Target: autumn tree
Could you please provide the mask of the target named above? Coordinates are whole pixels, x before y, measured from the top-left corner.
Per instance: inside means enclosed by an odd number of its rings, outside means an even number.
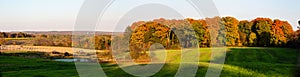
[[[282,46],[287,43],[287,37],[285,37],[285,35],[282,29],[283,28],[283,24],[284,22],[280,20],[276,19],[276,21],[275,19],[272,27],[272,33],[271,44],[274,46]]]
[[[222,25],[224,25],[226,34],[226,45],[229,46],[238,46],[239,42],[240,43],[239,39],[238,28],[239,21],[236,19],[232,17],[224,17],[220,20],[222,21]]]
[[[48,38],[43,36],[44,35],[38,35],[33,41],[33,45],[36,46],[54,46],[54,44],[52,40]]]
[[[257,37],[256,33],[252,32],[251,32],[249,36],[248,45],[249,46],[257,46]]]
[[[213,46],[220,46],[217,44],[221,44],[223,43],[219,43],[217,42],[221,40],[224,39],[225,35],[218,35],[220,34],[220,30],[222,26],[221,26],[220,22],[221,24],[221,18],[218,16],[211,18],[205,18],[205,20],[208,26],[209,32],[210,30],[211,44]],[[225,31],[223,30],[221,30],[221,32]],[[221,38],[217,38],[220,36],[221,36]],[[224,34],[225,34],[225,33],[221,33]]]
[[[133,32],[131,36],[130,45],[130,49],[131,53],[130,53],[132,58],[136,59],[142,56],[147,56],[146,51],[148,51],[148,50],[152,44],[157,43],[158,43],[162,44],[165,48],[168,44],[167,37],[170,30],[170,28],[159,23],[153,22],[148,22],[142,25],[137,27]]]
[[[103,50],[106,49],[105,46],[105,38],[100,36],[95,36],[95,49],[99,50]]]
[[[189,21],[193,28],[195,32],[197,40],[198,40],[199,47],[210,47],[211,43],[210,45],[210,37],[209,33],[210,34],[206,23],[205,20],[201,20],[187,19]]]
[[[271,35],[272,33],[271,28],[273,24],[273,21],[271,19],[267,18],[257,18],[251,21],[252,23],[253,21],[252,31],[256,33],[257,38],[257,42],[258,46],[270,46],[271,42]]]
[[[250,45],[254,43],[254,41],[252,40],[256,39],[256,37],[253,33],[251,38],[250,39],[251,32],[252,34],[251,28],[253,24],[253,23],[250,22],[246,20],[242,20],[244,21],[240,21],[238,27],[239,28],[240,42],[241,42],[243,46],[252,46]],[[250,42],[251,40],[251,44]]]
[[[286,21],[283,21],[282,31],[283,31],[285,39],[286,37],[288,41],[289,40],[291,39],[288,39],[292,37],[291,36],[294,32],[291,24]]]
[[[8,36],[7,35],[5,32],[0,32],[0,38],[4,38]]]
[[[294,48],[298,48],[299,50],[300,42],[300,37],[299,39],[300,35],[300,26],[299,28],[300,24],[300,21],[298,21],[299,27],[298,25],[298,30],[297,30],[290,35],[289,40],[287,44],[287,47]]]
[[[167,48],[170,49],[179,49],[183,47],[183,48],[196,47],[198,45],[198,41],[194,39],[196,39],[196,37],[195,30],[193,28],[191,24],[188,20],[175,20],[177,19],[168,20],[161,18],[160,19],[156,19],[152,21],[158,23],[159,23],[164,25],[170,28],[171,31],[167,34],[169,34],[168,38],[169,44]]]
[[[0,38],[0,46],[4,45],[6,41],[5,42],[5,38]]]
[[[178,20],[174,19],[170,20],[162,18],[147,22],[143,21],[136,22],[130,26],[125,30],[133,31],[132,34],[125,32],[125,36],[130,36],[130,42],[130,46],[135,48],[129,48],[141,51],[145,51],[144,48],[148,48],[152,43],[157,42],[163,44],[167,49],[171,49],[183,47],[193,47],[197,42],[199,47],[222,46],[226,45],[227,46],[268,46],[266,47],[272,46],[276,46],[280,47],[286,45],[292,37],[293,31],[291,26],[288,22],[279,20],[272,20],[268,18],[257,18],[251,21],[245,21],[247,20],[240,21],[233,17],[215,17],[213,18],[207,18],[204,20],[199,19],[199,20],[192,19]],[[159,37],[154,34],[159,32],[159,35],[166,35],[162,38],[156,38]],[[162,28],[156,25],[161,25],[165,26],[166,31],[160,29],[158,28]],[[183,36],[185,38],[179,38]],[[197,35],[192,35],[194,33]],[[123,35],[119,37],[124,37]],[[151,27],[150,25],[155,26]],[[191,40],[196,39],[198,40]]]
[[[122,35],[118,35],[113,37],[112,40],[113,41],[112,44],[114,50],[118,52],[113,52],[115,53],[128,52],[129,50],[128,45],[129,47],[129,42],[131,38],[132,30],[136,27],[132,27],[132,26],[136,26],[139,24],[135,23],[131,26],[128,26],[125,30],[125,31]],[[144,23],[143,21],[142,23]]]

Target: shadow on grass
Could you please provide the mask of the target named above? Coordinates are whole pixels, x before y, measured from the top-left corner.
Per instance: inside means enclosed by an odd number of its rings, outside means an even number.
[[[260,73],[262,73],[268,76],[293,76],[297,62],[299,52],[300,51],[296,49],[280,48],[263,48],[250,47],[246,48],[229,48],[229,50],[226,54],[226,58],[225,63],[226,65],[237,66],[245,69],[254,71]],[[214,58],[217,59],[219,58]]]
[[[231,76],[239,76],[243,77],[256,76],[266,76],[266,75],[250,70],[239,67],[240,66],[225,65],[223,70],[220,76],[222,77]],[[152,76],[150,77],[170,77],[175,76],[178,70],[180,64],[175,64],[176,63],[172,64],[166,64],[159,72]],[[121,68],[117,67],[116,68],[112,70],[108,68],[104,68],[104,70],[108,77],[122,76],[123,77],[131,77],[134,75],[131,75],[122,70]],[[198,69],[196,73],[196,77],[205,77],[205,76],[207,72],[208,67],[208,63],[201,63],[198,65]],[[147,69],[145,69],[134,69],[137,71],[143,71]],[[129,66],[127,67],[123,67],[126,68],[131,68],[135,66]],[[192,67],[190,67],[185,67],[182,69],[188,69]],[[214,70],[218,70],[220,69],[214,68],[211,69]],[[191,74],[193,73],[187,72],[185,73],[187,74]],[[217,64],[214,66],[219,66],[219,64]],[[153,64],[156,65],[160,65],[158,64]],[[146,72],[142,72],[140,73],[144,73]],[[213,73],[215,72],[210,72]]]
[[[0,73],[0,77],[3,77],[2,74],[1,70]]]
[[[226,63],[235,62],[259,62],[268,63],[285,64],[296,64],[297,62],[297,58],[299,53],[298,50],[294,49],[282,48],[229,48],[230,50],[230,52],[227,52],[226,59]]]

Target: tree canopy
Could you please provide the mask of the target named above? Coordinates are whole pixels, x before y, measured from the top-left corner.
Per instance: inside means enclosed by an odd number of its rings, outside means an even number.
[[[267,47],[288,47],[288,42],[292,40],[292,35],[293,37],[294,32],[291,25],[287,21],[283,21],[278,19],[263,18],[259,17],[250,21],[246,20],[242,20],[240,21],[233,17],[227,17],[218,17],[201,19],[197,20],[189,18],[182,20],[169,20],[161,18],[160,19],[156,19],[152,21],[139,21],[130,26],[131,29],[134,30],[132,37],[131,35],[131,40],[142,44],[147,43],[147,47],[153,43],[148,43],[149,41],[153,42],[164,41],[162,42],[158,42],[165,46],[165,48],[171,49],[183,47],[190,47],[197,44],[192,42],[188,43],[180,42],[181,40],[185,40],[194,41],[189,39],[197,38],[197,41],[198,47],[205,47],[218,46],[215,44],[223,44],[227,46],[244,46]],[[156,37],[154,33],[158,33],[164,37]],[[167,26],[163,29],[157,26],[162,25]],[[192,27],[192,30],[188,30],[188,27]],[[185,39],[181,39],[177,37],[185,37]],[[194,32],[197,35],[190,35]],[[185,45],[179,45],[183,43]],[[138,46],[144,46],[140,45]]]

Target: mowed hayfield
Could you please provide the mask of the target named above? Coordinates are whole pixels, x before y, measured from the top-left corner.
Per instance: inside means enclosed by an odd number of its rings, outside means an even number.
[[[33,40],[35,38],[5,38],[6,41],[13,40]]]
[[[34,46],[18,45],[3,45],[5,46],[0,46],[0,51],[5,52],[11,52],[15,53],[19,52],[30,51],[28,52],[32,51],[47,52],[54,52],[52,51],[63,53],[67,52],[73,54],[75,52],[80,52],[78,51],[85,52],[108,52],[108,50],[100,50],[84,49],[80,48],[66,47],[49,46]]]
[[[205,76],[210,62],[213,64],[212,69],[214,69],[214,66],[219,66],[224,65],[220,77],[230,77],[234,76],[247,77],[251,76],[258,77],[293,77],[295,72],[299,51],[295,49],[281,48],[273,48],[251,47],[242,47],[244,48],[236,47],[231,48],[226,48],[226,56],[221,53],[214,54],[211,48],[202,48],[198,50],[196,49],[190,49],[181,53],[181,50],[169,50],[165,51],[163,50],[153,51],[155,59],[160,60],[162,55],[159,54],[166,52],[167,54],[166,63],[161,70],[152,76],[156,77],[175,76],[179,68],[181,60],[182,62],[181,56],[186,54],[190,54],[193,56],[187,56],[187,59],[195,58],[194,54],[200,52],[199,62],[189,63],[191,64],[195,64],[198,66],[198,70],[196,74],[197,77]],[[79,76],[76,70],[75,63],[69,62],[57,62],[45,59],[27,58],[7,56],[0,56],[0,72],[3,77],[77,77]],[[108,77],[118,77],[120,76],[125,77],[129,77],[134,76],[127,73],[120,68],[117,64],[111,63],[101,63],[102,69],[103,69]],[[90,69],[85,69],[86,73],[80,75],[85,76],[92,77],[96,71],[91,71],[98,68],[92,68]],[[227,57],[225,59],[225,63],[223,64],[214,63],[214,60],[219,60],[223,57]],[[122,68],[132,68],[132,66],[137,66],[136,64],[131,66],[127,66]],[[92,65],[87,65],[86,68],[95,67]],[[212,58],[212,54],[217,55]],[[146,70],[144,69],[135,69],[138,70]],[[159,64],[158,62],[153,64]],[[88,63],[82,63],[85,64],[90,64]]]

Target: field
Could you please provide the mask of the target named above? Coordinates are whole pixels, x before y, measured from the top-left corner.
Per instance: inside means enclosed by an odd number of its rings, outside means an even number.
[[[13,40],[31,40],[35,38],[5,38],[6,41]]]
[[[31,46],[15,45],[6,45],[1,47],[0,46],[0,51],[2,48],[2,51],[6,52],[10,52],[25,51],[33,51],[48,52],[52,52],[54,51],[62,53],[69,52],[67,53],[72,53],[80,51],[89,52],[107,52],[107,50],[98,50],[84,49],[80,48],[66,47],[49,46]]]
[[[248,47],[243,48],[226,48],[227,52],[224,66],[220,76],[223,77],[234,76],[249,77],[247,76],[262,77],[289,77],[294,76],[294,72],[296,67],[297,60],[298,50],[294,49],[280,48],[270,48]],[[0,69],[2,77],[63,77],[78,77],[78,75],[75,68],[76,68],[74,63],[62,62],[57,62],[45,59],[29,58],[16,57],[8,56],[0,56]],[[181,60],[180,55],[183,55],[177,50],[167,50],[167,62],[159,72],[152,76],[155,77],[168,76],[173,76],[175,75],[180,64],[179,63]],[[199,50],[201,55],[199,58],[199,63],[190,63],[193,64],[198,64],[197,77],[200,76],[200,77],[205,76],[209,63],[219,58],[217,57],[211,58],[211,48],[203,48]],[[112,77],[118,76],[127,77],[132,75],[126,73],[116,64],[104,63],[106,64],[101,64],[103,69],[108,77]],[[157,57],[164,51],[155,51],[155,56]],[[86,76],[94,76],[91,72],[88,72],[83,75]],[[193,54],[193,52],[187,52],[183,54]],[[130,68],[133,66],[128,66],[124,68]],[[222,64],[213,64],[217,66]],[[87,67],[93,67],[92,65]],[[191,50],[194,51],[198,51],[198,50]],[[89,71],[89,69],[85,70]]]

